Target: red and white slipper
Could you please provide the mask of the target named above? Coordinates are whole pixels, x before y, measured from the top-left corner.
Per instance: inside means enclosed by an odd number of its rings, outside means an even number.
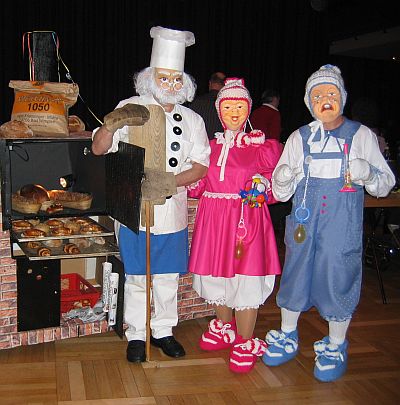
[[[231,347],[235,340],[236,336],[236,323],[234,318],[231,322],[224,323],[220,320],[214,319],[209,322],[208,331],[204,332],[201,337],[199,343],[200,349],[207,351],[213,351],[222,350]]]
[[[267,348],[266,342],[257,338],[244,339],[239,335],[237,335],[237,338],[231,350],[229,367],[232,372],[239,373],[247,373],[252,370],[256,362],[258,357],[262,356],[265,352]]]

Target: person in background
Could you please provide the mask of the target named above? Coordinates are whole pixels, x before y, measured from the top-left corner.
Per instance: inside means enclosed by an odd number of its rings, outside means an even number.
[[[219,91],[215,104],[216,109],[225,131],[217,135],[211,142],[210,166],[206,177],[195,184],[188,187],[188,195],[193,198],[200,198],[193,234],[189,264],[189,270],[193,275],[193,287],[200,296],[215,307],[216,319],[211,320],[207,331],[201,336],[199,344],[201,349],[208,351],[214,351],[230,348],[229,368],[234,372],[247,374],[254,366],[258,358],[265,351],[265,342],[254,338],[254,330],[259,306],[264,303],[273,290],[275,278],[281,272],[274,232],[267,204],[274,202],[269,185],[269,180],[282,151],[282,145],[275,140],[265,140],[264,134],[256,129],[247,134],[244,130],[251,108],[252,101],[243,79],[226,79],[226,85]]]
[[[226,77],[224,73],[220,72],[216,72],[211,75],[209,82],[209,92],[199,96],[196,96],[192,103],[189,104],[189,108],[190,108],[201,116],[204,120],[209,140],[213,139],[216,132],[223,132],[223,129],[215,108],[215,101],[219,90],[224,86],[224,82]]]
[[[380,152],[376,137],[368,128],[343,116],[347,95],[339,67],[331,65],[324,65],[310,76],[306,84],[304,101],[315,121],[294,131],[287,140],[284,150],[272,177],[272,190],[276,200],[287,201],[293,196],[292,213],[287,217],[285,234],[286,256],[276,304],[281,308],[281,329],[268,331],[266,338],[268,348],[263,357],[263,362],[269,366],[278,366],[294,358],[298,352],[299,339],[297,325],[300,314],[315,306],[322,318],[329,323],[329,335],[314,343],[315,358],[314,377],[320,381],[334,381],[345,373],[347,366],[347,347],[346,334],[353,314],[359,301],[362,275],[362,248],[364,189],[370,194],[377,197],[385,197],[394,185],[394,176]]]
[[[379,148],[382,154],[387,154],[389,149],[389,148],[381,129],[379,125],[379,112],[378,105],[376,101],[370,98],[366,97],[360,97],[353,104],[351,109],[352,119],[361,123],[366,126],[376,135],[378,140]],[[388,159],[387,155],[384,157]]]
[[[161,197],[167,197],[165,205],[154,205],[154,226],[150,227],[152,286],[154,311],[151,318],[151,344],[162,349],[165,354],[171,357],[180,357],[185,355],[184,347],[173,337],[172,329],[178,323],[177,296],[179,274],[187,273],[188,251],[187,208],[187,192],[185,186],[199,180],[206,174],[209,163],[210,148],[203,120],[198,114],[181,105],[187,100],[192,100],[195,92],[195,84],[192,78],[184,72],[185,47],[194,44],[194,35],[190,32],[173,30],[161,27],[153,27],[150,31],[153,42],[150,66],[135,75],[135,88],[139,95],[121,101],[115,110],[106,116],[102,127],[94,131],[92,149],[93,153],[97,155],[117,151],[119,141],[129,142],[129,125],[136,125],[137,119],[149,114],[145,105],[156,104],[164,109],[166,120],[166,172],[145,171],[145,179],[142,184],[142,200],[154,201]],[[145,362],[146,318],[146,229],[141,225],[138,235],[122,224],[118,232],[118,241],[126,275],[125,284],[125,297],[124,320],[128,327],[125,333],[128,341],[127,358],[130,362]]]
[[[266,89],[262,94],[261,101],[262,105],[253,111],[250,116],[250,122],[253,128],[256,128],[264,132],[267,139],[275,139],[280,141],[281,127],[281,117],[280,113],[278,109],[280,101],[280,96],[279,92],[273,89]]]

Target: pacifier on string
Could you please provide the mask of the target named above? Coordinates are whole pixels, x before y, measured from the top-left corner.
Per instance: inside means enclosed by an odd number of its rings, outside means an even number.
[[[310,164],[312,161],[312,156],[308,155],[303,162],[308,166],[303,197],[302,201],[299,207],[296,209],[294,214],[298,225],[295,230],[293,236],[296,243],[303,243],[306,238],[306,230],[304,226],[310,216],[310,210],[306,206],[306,197],[309,179],[310,173]]]
[[[238,224],[237,227],[236,237],[235,254],[234,254],[236,259],[241,259],[243,256],[245,252],[243,241],[247,234],[247,229],[244,222],[244,218],[243,211],[244,204],[242,201],[241,208],[241,216]]]
[[[295,215],[296,221],[298,224],[294,232],[294,239],[296,243],[303,243],[306,238],[306,231],[304,225],[309,218],[310,214],[310,210],[304,206],[302,205],[295,210]]]

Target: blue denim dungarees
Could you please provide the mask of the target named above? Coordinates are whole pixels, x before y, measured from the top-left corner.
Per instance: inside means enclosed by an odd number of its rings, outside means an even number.
[[[338,152],[311,153],[307,142],[311,134],[309,125],[300,128],[303,144],[304,157],[311,155],[313,159],[342,159],[341,174],[338,178],[323,178],[309,177],[306,199],[306,206],[310,211],[310,217],[304,225],[306,230],[306,240],[302,243],[295,243],[293,236],[298,225],[294,213],[301,203],[303,197],[308,168],[304,163],[305,177],[301,180],[294,195],[292,213],[287,217],[285,235],[286,257],[277,300],[278,305],[289,310],[299,312],[308,310],[312,306],[316,307],[323,318],[329,321],[343,321],[351,317],[359,301],[362,273],[362,240],[364,192],[361,186],[353,185],[357,192],[339,192],[344,183],[344,166],[343,143],[347,143],[350,151],[353,137],[361,124],[345,119],[344,123],[338,128],[330,132],[329,137],[337,138]],[[315,140],[319,135],[317,131]]]

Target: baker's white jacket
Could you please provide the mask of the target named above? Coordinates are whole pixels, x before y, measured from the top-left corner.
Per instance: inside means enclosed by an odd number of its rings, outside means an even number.
[[[166,171],[177,174],[191,167],[191,163],[195,162],[207,167],[209,166],[210,147],[203,119],[198,114],[186,107],[176,104],[171,112],[165,112],[166,118]],[[154,234],[166,234],[180,231],[186,228],[188,223],[187,202],[187,193],[185,187],[178,187],[178,193],[167,199],[165,205],[154,205],[154,226],[149,230]],[[154,104],[159,105],[152,96],[133,96],[133,97],[120,101],[116,108],[119,108],[128,103],[146,105]],[[118,145],[119,141],[128,142],[128,135],[129,127],[125,126],[114,133],[113,138],[113,144],[107,153],[118,151]],[[180,128],[181,131],[175,129],[176,132],[182,132],[178,134],[174,132],[174,128]],[[140,230],[145,231],[144,227],[140,226]],[[98,128],[93,133],[94,136]]]

